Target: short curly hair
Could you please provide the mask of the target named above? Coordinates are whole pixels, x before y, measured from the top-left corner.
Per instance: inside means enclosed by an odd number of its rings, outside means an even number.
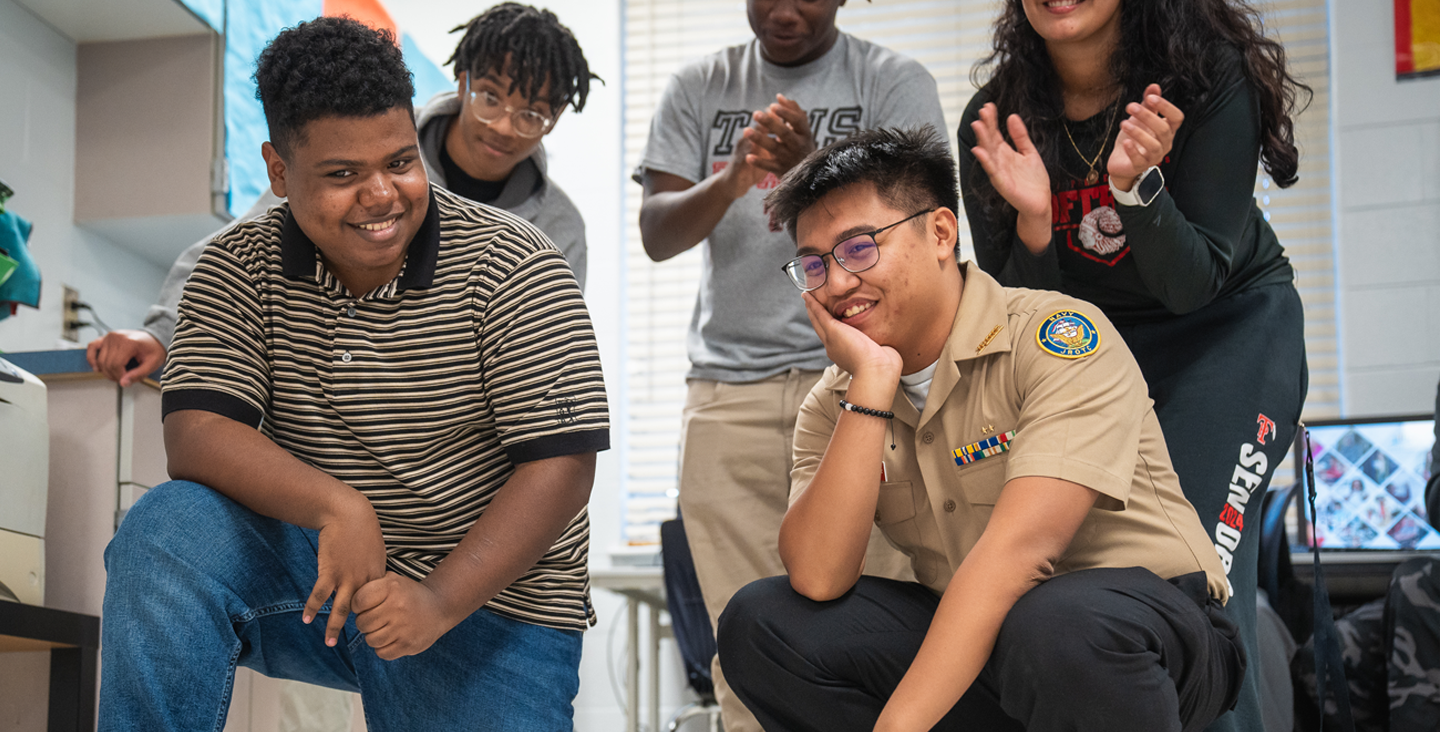
[[[296,144],[304,144],[303,128],[308,122],[327,116],[370,117],[403,107],[414,119],[412,78],[393,35],[385,30],[376,30],[348,17],[322,17],[281,31],[260,54],[254,78],[269,130],[270,140],[282,157],[287,157]]]
[[[764,201],[773,223],[783,226],[793,239],[796,235],[795,226],[799,216],[831,192],[859,183],[873,184],[880,198],[893,208],[908,212],[940,207],[959,212],[959,194],[955,163],[945,139],[932,127],[928,125],[915,129],[880,129],[864,131],[813,152],[791,170]]]
[[[538,101],[541,89],[548,80],[551,85],[545,101],[555,114],[571,103],[578,113],[584,108],[591,79],[603,81],[591,71],[580,47],[571,31],[550,11],[512,2],[504,2],[490,8],[467,23],[456,27],[451,32],[466,31],[448,63],[453,63],[455,78],[468,73],[470,80],[482,77],[492,70],[507,74],[513,81],[508,93],[518,90],[528,99]]]

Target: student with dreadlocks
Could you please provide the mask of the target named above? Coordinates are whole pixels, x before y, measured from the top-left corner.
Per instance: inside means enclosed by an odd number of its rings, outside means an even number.
[[[586,278],[587,254],[583,219],[573,202],[548,176],[542,142],[568,105],[582,111],[593,75],[573,34],[550,11],[509,2],[494,6],[451,32],[465,31],[451,59],[458,84],[457,91],[438,94],[416,116],[422,156],[429,180],[466,198],[507,210],[539,227],[560,250],[583,290]],[[140,330],[117,330],[91,342],[87,351],[92,368],[125,385],[150,374],[163,365],[175,327],[182,290],[211,235],[190,247],[176,260]],[[268,192],[239,220],[253,219],[281,201]]]
[[[549,11],[509,2],[494,6],[451,32],[465,31],[451,59],[458,84],[457,92],[437,94],[418,114],[417,125],[429,180],[466,198],[508,210],[538,226],[561,251],[583,289],[587,262],[584,223],[572,200],[546,175],[546,158],[541,143],[568,105],[581,112],[587,100],[592,73],[574,35]]]

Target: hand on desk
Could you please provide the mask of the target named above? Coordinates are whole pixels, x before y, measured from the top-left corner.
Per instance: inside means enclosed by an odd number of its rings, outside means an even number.
[[[88,362],[95,371],[124,386],[128,386],[152,373],[163,365],[167,354],[166,347],[147,331],[139,330],[115,330],[93,341],[87,347],[86,354]],[[138,364],[131,368],[132,361]]]

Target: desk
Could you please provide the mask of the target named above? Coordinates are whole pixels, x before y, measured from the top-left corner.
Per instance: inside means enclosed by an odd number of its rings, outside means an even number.
[[[34,374],[46,383],[50,439],[48,503],[44,541],[46,577],[44,607],[7,605],[0,613],[0,651],[50,651],[49,730],[95,729],[96,653],[105,582],[103,552],[124,512],[143,489],[166,480],[158,385],[149,380],[123,388],[90,371],[83,350],[5,354],[4,359]],[[28,719],[39,719],[48,702],[42,694],[19,698],[0,688],[0,699]],[[8,672],[44,676],[44,657],[19,653],[5,660]],[[77,696],[70,683],[89,687]]]
[[[1402,562],[1419,557],[1440,558],[1440,552],[1387,550],[1369,551],[1328,551],[1321,549],[1321,561],[1331,602],[1335,606],[1357,605],[1385,596],[1389,589],[1392,573]],[[1314,585],[1313,555],[1307,551],[1292,551],[1291,561],[1296,577]]]
[[[49,704],[47,729],[51,732],[86,732],[95,729],[99,634],[99,617],[27,605],[0,600],[0,652],[50,650]]]
[[[591,582],[593,587],[612,591],[625,597],[627,608],[626,715],[626,732],[639,732],[639,670],[640,664],[639,613],[641,604],[647,605],[649,627],[647,657],[646,661],[649,690],[649,730],[659,732],[661,723],[659,708],[660,687],[659,648],[662,637],[671,637],[671,628],[660,624],[660,614],[666,607],[662,567],[657,566],[642,567],[617,567],[591,570]]]
[[[160,414],[161,402],[158,384],[148,379],[124,388],[91,371],[83,350],[4,354],[7,361],[32,373],[46,383],[50,433],[49,484],[45,539],[45,606],[95,616],[101,615],[105,578],[103,552],[125,512],[145,490],[168,480]]]
[[[4,354],[5,359],[41,378],[47,384],[50,428],[50,479],[45,548],[47,606],[94,615],[101,614],[105,581],[103,551],[124,515],[144,491],[168,480],[160,414],[159,371],[144,381],[122,388],[90,370],[83,349]],[[270,679],[246,668],[237,669],[226,731],[275,730],[286,714],[316,713],[329,724],[352,713],[337,706],[344,693]],[[66,657],[84,658],[83,649],[68,649],[4,635],[15,633],[0,625],[0,650],[51,650],[50,730],[73,729],[57,725],[55,671]],[[0,688],[0,707],[12,702],[30,718],[38,718],[45,699],[8,699]],[[94,687],[91,685],[87,730],[94,730]],[[363,718],[357,713],[350,729],[364,730]],[[292,712],[282,712],[285,697],[290,700]],[[73,718],[78,707],[72,703],[67,713]],[[28,667],[34,662],[28,659],[14,667]],[[89,673],[94,677],[94,660],[89,661]]]

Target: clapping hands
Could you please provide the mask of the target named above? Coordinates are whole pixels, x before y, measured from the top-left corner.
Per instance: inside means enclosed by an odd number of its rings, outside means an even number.
[[[1130,102],[1124,109],[1130,117],[1122,121],[1115,145],[1107,164],[1112,184],[1119,190],[1129,191],[1140,174],[1152,166],[1159,165],[1171,151],[1176,133],[1184,119],[1183,113],[1161,95],[1159,84],[1150,84],[1146,89],[1141,103]]]

